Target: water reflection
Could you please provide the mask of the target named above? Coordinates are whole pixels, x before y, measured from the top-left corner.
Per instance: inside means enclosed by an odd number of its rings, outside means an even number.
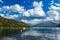
[[[30,29],[25,32],[22,32],[22,34],[17,34],[13,37],[3,37],[2,40],[60,40],[60,28],[56,27],[31,27]]]
[[[4,37],[0,39],[3,40],[18,40],[13,37]]]

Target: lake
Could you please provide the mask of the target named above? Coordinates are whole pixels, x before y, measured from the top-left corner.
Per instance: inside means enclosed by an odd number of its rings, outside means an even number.
[[[20,33],[10,36],[0,37],[0,40],[60,40],[60,28],[58,27],[32,27],[30,28],[24,32],[23,31],[20,35]]]

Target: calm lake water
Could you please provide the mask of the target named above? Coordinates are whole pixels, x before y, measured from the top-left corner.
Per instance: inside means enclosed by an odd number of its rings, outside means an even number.
[[[60,28],[58,27],[31,27],[31,28],[24,32],[23,31],[21,35],[20,33],[15,35],[12,37],[2,37],[0,40],[60,40]]]

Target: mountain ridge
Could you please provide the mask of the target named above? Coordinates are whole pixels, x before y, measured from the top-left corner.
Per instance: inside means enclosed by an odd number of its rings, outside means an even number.
[[[6,18],[0,16],[0,36],[7,36],[18,33],[19,32],[21,32],[27,30],[29,26],[23,22],[10,19],[6,19]]]
[[[35,25],[32,27],[36,26],[37,27],[56,27],[57,24],[53,22],[49,21],[45,21],[47,22],[43,22]]]

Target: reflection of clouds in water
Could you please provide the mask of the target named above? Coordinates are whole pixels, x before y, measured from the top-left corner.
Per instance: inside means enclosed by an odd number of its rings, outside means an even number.
[[[32,31],[28,31],[22,34],[22,36],[26,35],[33,36],[40,36],[41,34],[37,31],[36,31],[30,30]]]
[[[47,34],[43,33],[42,33],[35,31],[31,30],[33,31],[28,31],[22,34],[22,36],[37,36],[46,37],[51,38],[55,38],[55,34],[51,34],[45,33]]]
[[[53,27],[49,27],[51,28],[47,27],[48,28],[45,27],[46,28],[40,27],[42,28],[38,27],[32,27],[34,28],[30,28],[30,30],[25,32],[26,33],[22,33],[22,36],[39,36],[43,37],[41,36],[49,38],[56,40],[60,40],[59,38],[60,36],[60,28],[56,27],[57,28]],[[47,33],[42,33],[40,29],[41,29]],[[53,33],[48,33],[48,32],[52,32]],[[49,30],[46,30],[47,28]],[[44,28],[45,30],[43,30]],[[38,30],[40,31],[37,31]]]
[[[60,30],[60,28],[58,27],[34,27],[32,28],[33,27],[30,28],[31,30],[36,29],[47,29],[56,30]]]
[[[40,40],[40,38],[46,38],[44,40],[47,38],[47,39],[54,40],[60,40],[60,28],[56,27],[57,28],[53,27],[54,28],[50,27],[45,28],[47,27],[34,27],[32,28],[31,28],[28,30],[24,32],[21,33],[23,34],[18,34],[14,37],[5,37],[1,39],[4,40],[32,40],[30,39],[35,40]],[[44,32],[41,32],[42,31]]]
[[[60,34],[57,34],[57,39],[60,40]]]
[[[5,37],[0,40],[17,40],[15,38],[11,37]]]

